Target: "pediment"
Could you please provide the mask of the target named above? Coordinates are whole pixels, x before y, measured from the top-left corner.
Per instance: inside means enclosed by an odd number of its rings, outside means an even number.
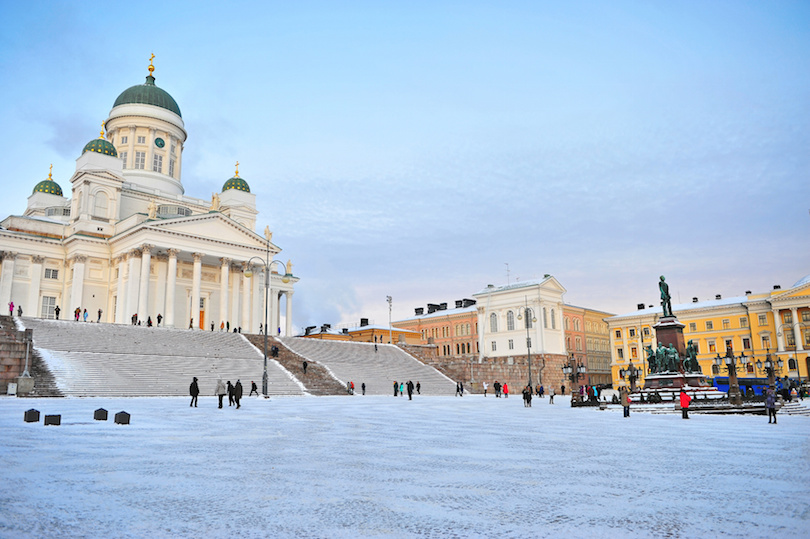
[[[151,220],[140,225],[146,228],[174,233],[228,241],[239,244],[263,248],[267,245],[265,238],[247,228],[219,212],[213,212],[206,215],[193,215],[188,217],[160,220]]]
[[[806,298],[810,297],[810,283],[805,283],[805,284],[789,289],[778,295],[772,297],[770,301],[775,302],[788,301],[801,298]]]

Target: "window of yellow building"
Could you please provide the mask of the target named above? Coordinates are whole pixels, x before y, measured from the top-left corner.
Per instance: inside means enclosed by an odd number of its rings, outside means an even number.
[[[637,359],[638,356],[637,349],[636,347],[631,347],[630,352],[631,350],[631,358],[633,359]]]
[[[783,319],[784,323],[792,323],[792,313],[789,311],[787,311],[783,313]]]
[[[706,321],[705,323],[705,327],[706,331],[712,331],[713,329],[713,321]]]
[[[716,353],[716,345],[715,341],[711,340],[712,341],[708,341],[709,353]]]
[[[696,323],[694,322],[690,322],[689,325],[689,331],[692,332],[696,332]]]
[[[615,332],[616,339],[620,339],[622,338],[622,334],[620,329],[616,329]]]
[[[636,336],[636,329],[634,328],[630,328],[629,331],[629,337],[631,337],[631,338]]]
[[[722,325],[724,330],[730,329],[730,320],[728,319],[723,319],[722,321]]]
[[[742,339],[743,345],[743,349],[746,350],[750,350],[751,348],[751,342],[749,338],[744,338]]]
[[[747,318],[743,316],[744,317],[740,318],[740,327],[743,328],[747,328],[748,326],[748,320]]]
[[[767,315],[765,314],[761,314],[759,315],[758,316],[758,322],[759,326],[766,326],[768,325],[767,320]]]
[[[617,356],[620,360],[624,359],[624,355],[623,350],[624,349],[621,348],[617,349]]]

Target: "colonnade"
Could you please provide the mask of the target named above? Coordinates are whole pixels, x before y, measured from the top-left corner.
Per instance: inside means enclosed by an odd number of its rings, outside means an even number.
[[[804,351],[804,336],[802,331],[803,327],[806,331],[808,325],[801,322],[797,307],[793,307],[788,309],[791,313],[791,323],[783,323],[780,309],[773,309],[773,314],[777,338],[777,352],[786,352],[786,342],[784,336],[783,326],[791,328],[793,333],[796,352]]]

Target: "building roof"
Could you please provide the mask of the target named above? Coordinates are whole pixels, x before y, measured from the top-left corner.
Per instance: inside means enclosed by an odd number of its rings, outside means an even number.
[[[427,313],[422,315],[416,315],[412,317],[398,320],[392,323],[410,322],[408,321],[422,320],[434,318],[444,318],[450,316],[468,313],[472,313],[477,312],[477,305],[473,305],[465,308],[458,308],[438,310],[431,313]]]
[[[117,151],[113,144],[102,138],[97,138],[87,143],[84,147],[82,153],[90,151],[112,156],[113,157],[118,157]]]
[[[236,189],[250,193],[250,189],[248,184],[242,177],[234,176],[225,182],[222,189],[222,192],[227,191],[225,190]]]
[[[170,111],[182,117],[179,107],[174,99],[169,93],[155,85],[155,79],[151,74],[146,77],[146,83],[130,87],[120,94],[114,103],[113,108],[125,104],[144,104],[156,106]]]
[[[672,309],[673,313],[682,311],[720,307],[738,304],[746,304],[749,300],[748,296],[739,296],[695,302],[678,304],[673,304]],[[612,319],[629,317],[646,316],[653,315],[657,313],[663,314],[661,306],[654,306],[613,316]]]

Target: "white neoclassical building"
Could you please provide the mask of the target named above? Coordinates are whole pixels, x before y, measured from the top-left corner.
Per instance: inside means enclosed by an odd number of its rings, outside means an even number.
[[[34,187],[24,214],[11,216],[0,222],[0,305],[14,304],[27,316],[54,318],[58,305],[61,319],[71,318],[75,309],[88,310],[88,320],[97,321],[101,309],[101,322],[129,324],[136,313],[142,324],[160,314],[166,327],[211,329],[226,324],[246,332],[258,332],[265,315],[264,265],[270,259],[269,306],[269,328],[291,336],[293,284],[299,279],[292,275],[291,263],[272,263],[281,250],[272,243],[272,234],[267,227],[263,236],[256,232],[256,202],[247,182],[236,172],[209,201],[185,196],[181,178],[183,149],[187,136],[179,107],[170,94],[156,86],[151,61],[145,83],[128,88],[116,98],[99,138],[88,142],[76,162],[76,171],[70,179],[71,197],[66,196],[51,174]],[[282,301],[285,305],[286,328],[280,328]]]

